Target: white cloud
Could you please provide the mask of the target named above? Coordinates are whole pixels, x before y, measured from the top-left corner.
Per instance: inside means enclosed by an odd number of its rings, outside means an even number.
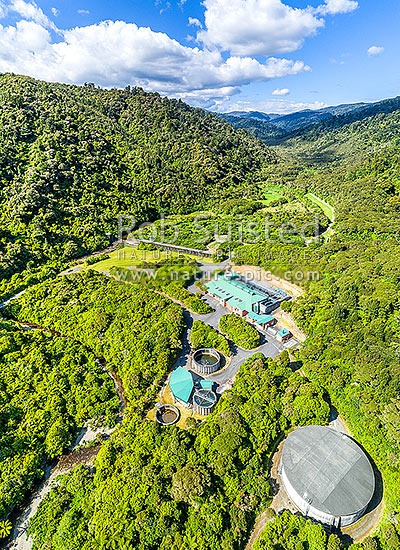
[[[189,25],[198,26],[196,27],[203,28],[202,23],[196,18],[189,17],[188,20]]]
[[[204,0],[206,30],[198,32],[197,39],[210,47],[218,47],[225,51],[229,51],[235,55],[266,55],[279,54],[294,51],[301,47],[306,37],[314,35],[324,24],[324,20],[316,16],[312,8],[300,9],[283,4],[281,0]]]
[[[325,24],[324,16],[329,15],[348,13],[358,8],[358,2],[354,0],[327,0],[319,7],[294,8],[288,5],[282,0],[204,0],[205,12],[205,29],[198,32],[197,39],[208,47],[217,47],[224,51],[229,51],[236,55],[266,56],[291,52],[300,49],[305,39],[316,34]]]
[[[57,17],[58,16],[60,12],[57,8],[53,7],[51,9],[53,16]]]
[[[288,88],[284,88],[282,89],[275,89],[272,93],[272,95],[277,96],[285,96],[289,95],[290,91]]]
[[[7,27],[0,26],[0,72],[12,71],[32,75],[40,72],[42,68],[49,60],[48,44],[51,39],[50,35],[47,29],[32,21],[19,21],[15,27],[11,26]]]
[[[203,89],[190,92],[174,93],[173,97],[183,100],[193,106],[200,107],[206,109],[211,109],[215,110],[219,104],[228,103],[231,97],[240,94],[240,87],[222,87],[218,89]]]
[[[171,8],[171,4],[170,2],[166,2],[165,7],[160,8],[159,12],[161,15],[165,12],[169,10]]]
[[[0,19],[1,19],[5,18],[8,12],[8,8],[7,7],[4,3],[0,1]]]
[[[374,56],[382,54],[384,51],[384,47],[375,46],[371,46],[368,50],[368,55],[370,56]]]
[[[326,15],[331,15],[349,13],[357,9],[359,6],[358,2],[354,0],[325,0],[325,4],[322,5],[316,9],[317,12]]]
[[[133,85],[184,99],[194,104],[217,108],[219,103],[228,102],[239,93],[241,86],[311,70],[304,62],[270,56],[299,48],[306,37],[313,34],[324,25],[324,20],[315,8],[295,9],[284,4],[282,0],[204,0],[206,28],[197,18],[189,18],[189,24],[198,27],[197,40],[204,40],[204,47],[187,47],[163,33],[122,21],[107,21],[92,25],[81,26],[68,30],[59,30],[36,3],[23,0],[9,0],[9,9],[22,18],[14,25],[0,26],[0,72],[11,71],[47,80],[74,83],[93,82],[104,87]],[[277,89],[273,95],[286,95],[290,91]],[[81,9],[77,12],[86,16],[89,10]],[[51,30],[58,32],[57,40],[50,34]],[[51,9],[53,16],[59,15],[56,7]],[[325,5],[332,4],[333,0],[326,0]],[[0,15],[4,3],[0,0]],[[228,50],[228,55],[221,53]]]
[[[53,30],[57,30],[55,25],[44,13],[41,8],[38,7],[35,2],[26,2],[23,0],[12,0],[10,4],[9,9],[17,13],[26,20],[34,21],[36,23],[46,28],[49,28]]]
[[[343,59],[338,60],[334,58],[331,58],[330,61],[330,63],[338,65],[344,65],[345,63],[345,61],[341,60]]]
[[[190,93],[212,89],[217,97],[223,91],[257,81],[264,81],[274,78],[298,73],[309,69],[303,62],[284,59],[269,58],[263,63],[249,57],[229,57],[225,60],[219,52],[187,47],[161,33],[121,21],[114,22],[108,21],[63,32],[63,42],[54,42],[46,29],[37,23],[20,21],[16,26],[0,27],[0,72],[11,71],[29,75],[46,80],[79,83],[90,81],[103,86],[124,86],[128,84],[141,86],[148,90],[155,90],[170,95]]]

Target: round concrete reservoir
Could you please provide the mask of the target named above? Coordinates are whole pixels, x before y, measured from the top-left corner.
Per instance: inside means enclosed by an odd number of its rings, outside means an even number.
[[[175,406],[167,404],[168,405],[161,405],[157,410],[155,415],[156,421],[160,424],[165,426],[169,426],[175,424],[179,419],[180,415],[179,410]]]
[[[221,359],[220,355],[215,349],[207,348],[203,348],[205,349],[200,349],[194,352],[192,362],[192,368],[197,372],[201,374],[212,374],[220,369]]]
[[[207,389],[200,389],[195,392],[193,399],[193,410],[197,413],[201,415],[205,416],[211,413],[214,409],[217,402],[217,397],[215,393],[211,390]]]
[[[287,494],[302,514],[315,519],[325,524],[337,527],[345,527],[357,521],[365,512],[373,496],[375,488],[375,478],[371,463],[359,445],[345,434],[320,426],[307,426],[295,430],[288,437],[283,447],[281,470],[281,478]]]

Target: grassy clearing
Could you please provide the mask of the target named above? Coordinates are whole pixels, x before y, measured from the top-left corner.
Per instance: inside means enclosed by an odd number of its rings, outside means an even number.
[[[101,261],[90,266],[84,266],[83,270],[92,269],[101,273],[108,271],[113,267],[118,267],[127,268],[134,267],[144,262],[149,264],[153,264],[166,259],[183,257],[191,259],[195,261],[211,263],[211,259],[187,255],[181,255],[174,253],[160,250],[148,251],[130,247],[125,247],[121,249],[111,252],[106,260]]]
[[[335,216],[334,208],[324,201],[312,193],[307,193],[305,197],[321,208],[324,213],[332,223],[333,219],[334,221],[334,214]]]
[[[269,188],[265,190],[265,198],[262,202],[267,205],[274,201],[279,199],[284,198],[284,196],[281,191],[278,187],[269,187]]]

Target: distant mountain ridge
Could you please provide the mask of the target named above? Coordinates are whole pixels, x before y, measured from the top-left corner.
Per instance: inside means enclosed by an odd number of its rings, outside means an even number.
[[[281,117],[281,115],[277,114],[264,113],[259,111],[250,111],[248,112],[244,111],[234,111],[227,113],[223,114],[232,117],[237,117],[247,119],[252,119],[264,121],[271,121],[277,119]]]
[[[332,106],[316,110],[308,109],[292,113],[285,115],[281,115],[274,119],[271,119],[272,123],[279,127],[287,130],[290,129],[296,129],[317,122],[337,116],[359,111],[369,107],[372,104],[364,103],[358,103],[354,104],[344,104],[336,106]]]
[[[378,114],[386,114],[400,109],[400,96],[372,103],[365,103],[343,104],[315,110],[308,109],[284,115],[263,113],[258,111],[242,112],[236,111],[219,115],[236,128],[244,129],[262,140],[267,144],[273,144],[278,139],[287,138],[321,124],[324,128],[328,125],[336,125],[346,124]]]
[[[296,121],[300,120],[308,122],[310,119],[315,120],[320,120],[332,116],[336,116],[359,110],[375,104],[373,103],[361,103],[349,104],[342,104],[335,106],[331,106],[315,110],[311,109],[306,109],[287,114],[270,113],[266,113],[259,111],[234,111],[226,113],[223,113],[223,116],[235,117],[272,122],[278,126],[283,126],[291,121]]]

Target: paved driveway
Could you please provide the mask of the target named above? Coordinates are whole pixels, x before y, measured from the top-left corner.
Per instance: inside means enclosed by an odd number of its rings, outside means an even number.
[[[273,358],[281,353],[287,346],[287,344],[281,344],[271,336],[265,333],[261,333],[262,344],[258,348],[251,350],[245,350],[230,342],[231,349],[233,352],[233,356],[227,367],[215,374],[205,377],[218,385],[217,393],[221,394],[232,386],[235,377],[244,361],[256,353],[261,352],[267,357]],[[193,314],[184,308],[184,315],[186,327],[183,339],[183,348],[175,366],[182,366],[186,368],[190,368],[189,362],[190,354],[190,337],[193,321],[200,320],[218,330],[220,318],[229,312],[215,300],[206,294],[202,299],[211,306],[215,311],[206,315]],[[198,291],[193,284],[187,289],[194,293]]]
[[[269,357],[273,358],[281,353],[284,348],[279,343],[267,338],[262,335],[264,341],[262,343],[260,347],[250,350],[245,350],[231,343],[231,347],[234,352],[232,359],[228,366],[223,370],[218,373],[207,377],[207,378],[219,384],[218,393],[222,393],[232,385],[233,381],[241,366],[247,359],[256,353],[260,352],[266,356],[264,357]]]
[[[59,276],[71,275],[72,274],[78,273],[83,270],[84,266],[85,265],[81,265],[70,268],[60,273]]]

